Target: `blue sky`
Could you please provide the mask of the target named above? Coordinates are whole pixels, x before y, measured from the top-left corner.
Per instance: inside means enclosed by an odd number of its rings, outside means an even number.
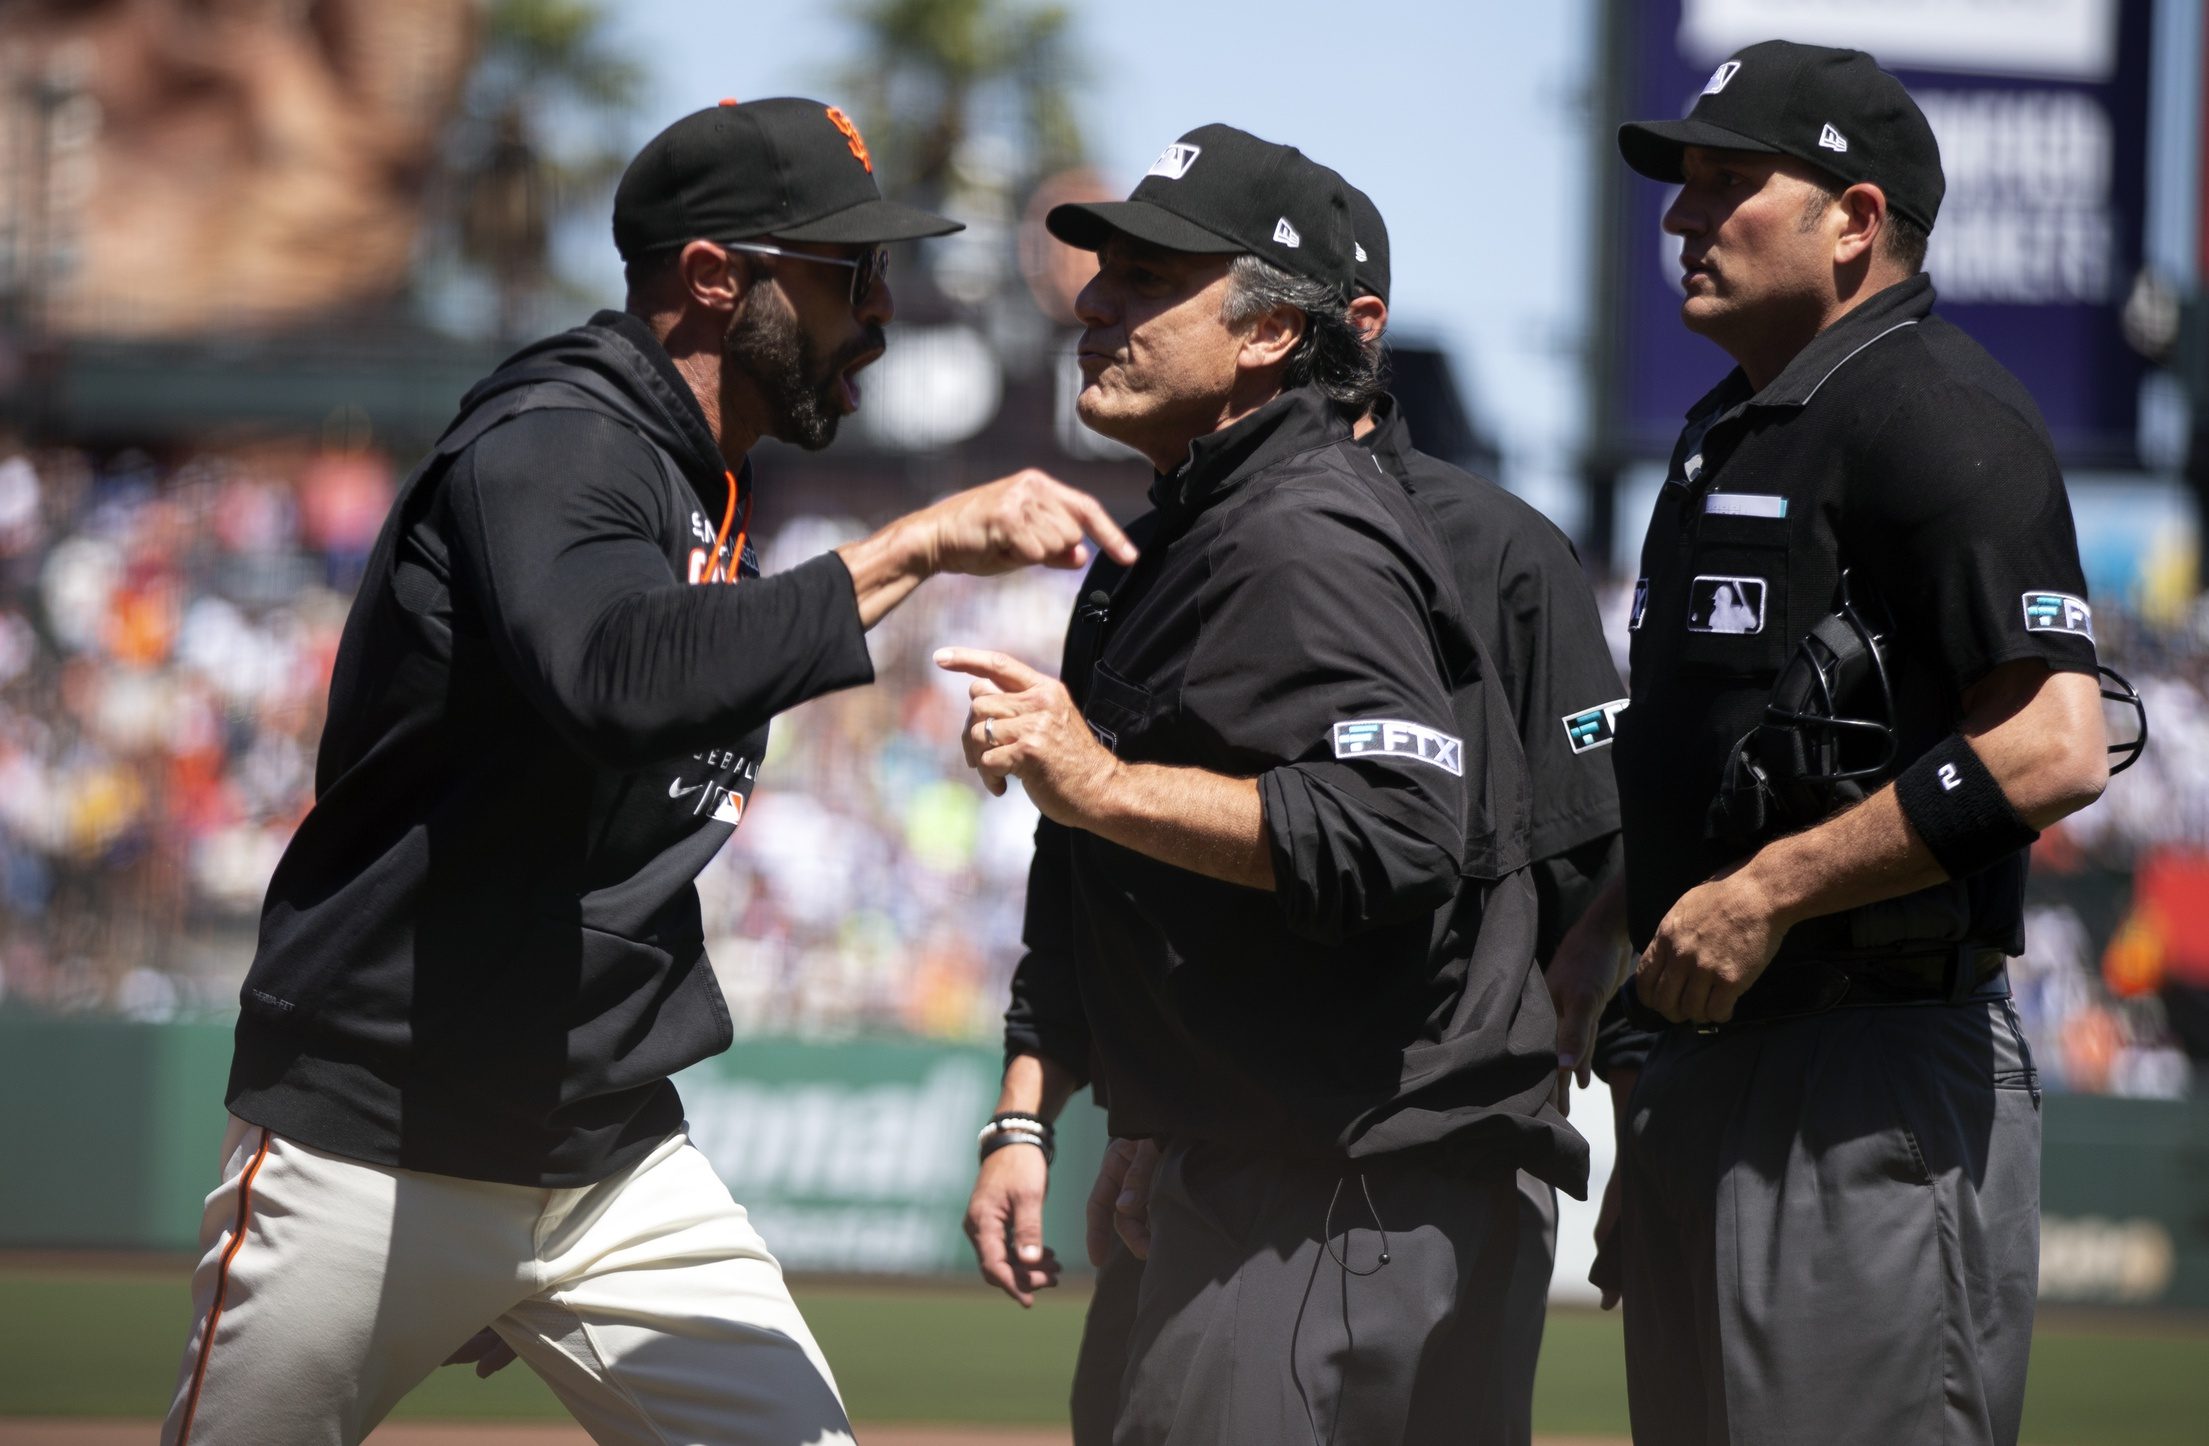
[[[1114,186],[1131,186],[1165,145],[1191,126],[1220,120],[1291,145],[1342,171],[1373,196],[1391,225],[1395,326],[1438,339],[1450,350],[1476,416],[1505,446],[1507,479],[1570,525],[1571,491],[1564,485],[1584,403],[1575,346],[1586,316],[1588,250],[1586,138],[1580,100],[1594,59],[1594,5],[1588,0],[1527,4],[1386,0],[1347,5],[1288,0],[1253,8],[1191,0],[1072,0],[1088,75],[1077,105],[1096,164]],[[854,47],[846,22],[821,0],[716,5],[690,0],[624,0],[619,24],[652,78],[634,142],[719,97],[806,94],[834,102],[832,77]],[[573,270],[613,291],[619,284],[609,245],[596,258],[576,256]]]

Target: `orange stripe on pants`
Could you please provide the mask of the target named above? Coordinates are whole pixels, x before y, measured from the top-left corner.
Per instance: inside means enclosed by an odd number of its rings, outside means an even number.
[[[240,1179],[237,1216],[232,1240],[222,1256],[212,1301],[179,1431],[178,1446],[188,1446],[215,1335],[224,1306],[230,1267],[244,1241],[250,1220],[252,1185],[269,1149],[272,1137],[264,1127],[259,1147]]]

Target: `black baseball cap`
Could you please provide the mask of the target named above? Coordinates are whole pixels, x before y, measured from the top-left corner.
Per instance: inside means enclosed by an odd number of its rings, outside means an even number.
[[[679,119],[648,142],[628,166],[615,193],[613,227],[617,248],[625,260],[695,239],[738,240],[768,235],[795,241],[871,244],[941,235],[963,229],[962,223],[881,198],[869,152],[856,126],[842,111],[811,99],[775,98],[742,103],[729,100]]]
[[[1390,269],[1388,232],[1383,218],[1376,205],[1364,191],[1345,182],[1350,209],[1353,240],[1354,285],[1356,289],[1376,296],[1385,306],[1389,299]]]
[[[1322,282],[1347,296],[1352,278],[1353,244],[1345,182],[1292,147],[1270,143],[1234,127],[1212,123],[1190,131],[1164,151],[1126,201],[1059,204],[1044,221],[1053,237],[1081,249],[1096,251],[1113,231],[1172,250],[1204,254],[1249,253],[1292,273]]]
[[[1891,209],[1931,231],[1945,190],[1937,139],[1922,112],[1901,83],[1865,52],[1772,40],[1742,48],[1717,68],[1686,118],[1630,123],[1620,127],[1617,143],[1628,166],[1647,177],[1676,183],[1683,180],[1681,152],[1688,146],[1784,154],[1806,162],[1847,183],[1868,182],[1881,186]]]

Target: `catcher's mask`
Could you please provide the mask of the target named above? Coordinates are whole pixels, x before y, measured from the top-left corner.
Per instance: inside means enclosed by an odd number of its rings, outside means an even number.
[[[2107,666],[2096,665],[2101,682],[2100,696],[2105,700],[2128,707],[2135,715],[2138,726],[2137,734],[2130,739],[2109,745],[2107,752],[2114,758],[2121,756],[2121,761],[2113,762],[2107,771],[2113,776],[2136,762],[2148,742],[2148,720],[2144,702],[2137,690],[2123,676]]]
[[[1892,774],[1897,748],[1896,713],[1887,663],[1889,635],[1852,599],[1848,572],[1842,572],[1837,610],[1816,624],[1797,645],[1776,678],[1762,721],[1742,737],[1727,759],[1707,820],[1710,836],[1743,848],[1784,830],[1806,827],[1864,798]],[[2135,762],[2148,741],[2144,702],[2129,682],[2110,668],[2099,667],[2102,698],[2129,707],[2140,721],[2137,736],[2109,746],[2112,776]]]
[[[1819,622],[1797,644],[1777,676],[1762,721],[1742,737],[1728,757],[1708,818],[1711,835],[1744,846],[1784,829],[1804,826],[1859,800],[1887,776],[1896,754],[1895,709],[1885,658],[1886,637],[1851,597],[1848,574],[1842,573],[1837,610]]]

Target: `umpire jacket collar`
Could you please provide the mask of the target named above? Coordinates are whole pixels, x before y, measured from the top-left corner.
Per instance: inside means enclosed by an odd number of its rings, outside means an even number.
[[[1397,401],[1392,394],[1384,393],[1371,405],[1370,411],[1373,427],[1361,441],[1372,452],[1387,472],[1400,478],[1407,475],[1409,456],[1415,449],[1409,426]]]
[[[1920,272],[1879,292],[1814,337],[1762,391],[1752,391],[1743,372],[1737,367],[1691,408],[1686,417],[1693,423],[1742,406],[1800,407],[1806,405],[1827,380],[1860,351],[1891,332],[1921,322],[1931,311],[1936,297],[1931,278]]]
[[[1150,492],[1152,503],[1163,511],[1199,512],[1231,494],[1250,478],[1286,458],[1350,439],[1352,429],[1335,405],[1314,385],[1287,390],[1248,416],[1191,442],[1189,460],[1172,474],[1157,474]]]

